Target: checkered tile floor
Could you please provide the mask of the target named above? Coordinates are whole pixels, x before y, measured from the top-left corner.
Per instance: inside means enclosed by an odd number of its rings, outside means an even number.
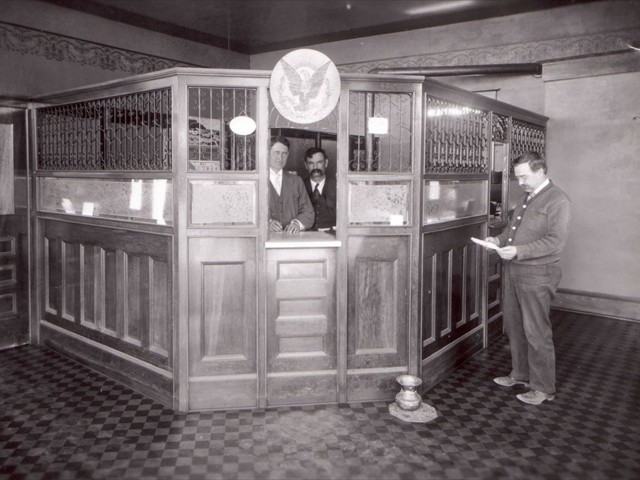
[[[559,312],[553,312],[559,378],[557,398],[538,407],[520,403],[514,396],[522,389],[500,387],[492,383],[492,378],[509,372],[509,354],[504,337],[424,395],[425,400],[437,409],[440,417],[427,424],[407,424],[389,414],[386,402],[258,410],[177,414],[147,398],[45,348],[27,346],[0,352],[0,480],[35,479],[335,479],[639,479],[640,469],[640,324]]]

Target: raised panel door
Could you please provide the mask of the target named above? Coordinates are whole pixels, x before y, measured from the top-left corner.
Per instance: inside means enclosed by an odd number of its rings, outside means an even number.
[[[256,328],[257,320],[256,273],[256,247],[254,238],[189,238],[189,409],[203,409],[233,407],[251,407],[257,404]]]
[[[349,258],[348,275],[347,391],[350,400],[360,400],[392,397],[397,388],[395,381],[396,375],[408,369],[408,338],[409,286],[410,271],[409,264],[409,236],[390,235],[386,236],[353,236],[349,238],[348,253]]]

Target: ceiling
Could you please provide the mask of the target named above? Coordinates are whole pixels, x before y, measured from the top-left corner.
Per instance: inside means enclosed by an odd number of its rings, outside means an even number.
[[[246,54],[254,54],[285,49],[298,48],[315,44],[366,36],[397,32],[502,16],[587,2],[594,0],[381,0],[122,0],[44,0],[52,3],[108,19],[154,31]]]

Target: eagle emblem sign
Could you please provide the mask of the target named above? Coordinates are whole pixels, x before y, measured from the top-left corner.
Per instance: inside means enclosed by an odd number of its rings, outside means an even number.
[[[339,100],[340,90],[340,78],[337,69],[332,61],[323,53],[309,49],[300,49],[289,53],[280,59],[274,68],[270,80],[270,94],[273,102],[280,114],[290,121],[302,124],[312,123],[321,120],[331,113]]]

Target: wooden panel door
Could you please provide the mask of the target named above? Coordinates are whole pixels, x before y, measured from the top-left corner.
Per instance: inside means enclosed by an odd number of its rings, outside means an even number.
[[[272,249],[267,252],[267,400],[268,405],[292,404],[328,403],[337,402],[337,340],[335,283],[336,279],[336,248],[315,248],[311,249]]]
[[[28,254],[29,248],[28,231],[29,215],[28,211],[26,145],[24,110],[0,107],[0,349],[8,348],[29,343],[29,273]]]
[[[353,236],[349,238],[348,300],[347,383],[349,401],[392,397],[397,392],[396,375],[406,371],[408,362],[409,286],[409,252],[410,236]]]
[[[253,407],[257,405],[256,322],[257,308],[256,263],[256,238],[199,238],[188,239],[189,253],[189,410],[199,409]]]
[[[346,341],[340,352],[346,356],[346,372],[343,388],[347,401],[392,400],[400,388],[394,379],[401,373],[417,374],[419,366],[418,344],[419,276],[420,191],[422,170],[421,151],[422,85],[413,77],[375,79],[370,77],[344,80],[341,98],[342,136],[339,140],[341,158],[337,166],[343,182],[338,198],[342,213],[338,220],[338,234],[346,245],[341,252],[341,268],[347,267],[346,276],[347,298],[345,303],[346,327],[341,330]]]
[[[422,331],[422,355],[423,361],[422,376],[427,386],[435,383],[466,360],[474,352],[482,348],[482,253],[481,248],[470,241],[471,236],[482,237],[482,224],[480,223],[429,233],[423,234]]]

